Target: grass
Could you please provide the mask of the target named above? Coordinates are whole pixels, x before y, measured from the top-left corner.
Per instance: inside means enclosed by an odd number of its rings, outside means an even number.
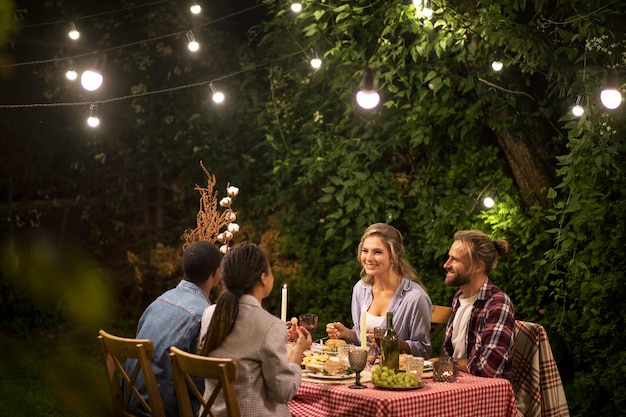
[[[99,346],[96,338],[97,330],[65,329],[60,331],[19,337],[0,332],[0,416],[5,417],[43,416],[48,417],[99,417],[110,415],[111,403]]]

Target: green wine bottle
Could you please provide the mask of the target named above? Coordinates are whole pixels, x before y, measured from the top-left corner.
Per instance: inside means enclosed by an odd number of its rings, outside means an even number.
[[[395,371],[399,371],[399,342],[398,337],[393,328],[392,322],[393,314],[392,312],[387,312],[387,329],[381,340],[381,366],[386,367]]]

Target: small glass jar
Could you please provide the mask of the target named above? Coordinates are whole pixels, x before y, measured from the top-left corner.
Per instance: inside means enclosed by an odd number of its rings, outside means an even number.
[[[433,363],[433,380],[437,382],[456,382],[458,375],[458,363],[452,358],[448,356],[440,357],[437,361]]]

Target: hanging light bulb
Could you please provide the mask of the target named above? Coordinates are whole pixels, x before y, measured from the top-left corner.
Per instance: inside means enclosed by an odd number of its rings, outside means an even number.
[[[607,71],[606,78],[606,84],[605,88],[601,91],[601,101],[604,106],[608,109],[614,109],[618,108],[621,104],[622,100],[622,96],[618,89],[619,84],[618,81],[618,74],[616,68],[611,68]]]
[[[202,8],[199,2],[195,1],[193,2],[192,2],[190,6],[190,10],[192,14],[197,15],[202,12]]]
[[[367,110],[375,108],[379,104],[380,100],[380,96],[378,92],[377,93],[378,82],[375,77],[373,72],[370,68],[366,68],[364,72],[362,82],[362,86],[356,95],[356,99],[359,106]]]
[[[209,85],[212,91],[212,98],[215,103],[221,103],[224,101],[225,97],[223,93],[217,90],[212,81]]]
[[[579,95],[577,98],[576,103],[572,108],[572,114],[577,117],[581,117],[584,113],[584,109],[583,104],[584,106],[584,100],[583,96]]]
[[[502,52],[499,50],[495,50],[494,53],[494,59],[491,65],[493,70],[497,72],[501,71],[503,67],[502,58]]]
[[[73,59],[69,59],[67,65],[67,69],[65,75],[68,80],[73,81],[77,79],[78,75],[74,67],[74,63]]]
[[[311,57],[310,64],[312,68],[317,69],[321,67],[322,62],[318,55],[317,51],[313,48],[311,48]]]
[[[94,128],[99,126],[100,124],[100,120],[98,116],[98,108],[97,104],[91,104],[89,108],[89,116],[87,120],[87,124],[91,127]]]
[[[70,22],[69,24],[69,28],[68,35],[70,39],[75,40],[79,39],[80,35],[80,32],[78,31],[74,22]]]
[[[81,76],[81,84],[84,89],[88,91],[94,91],[100,88],[103,83],[103,76],[98,70],[90,69],[83,72]]]
[[[421,12],[422,16],[426,19],[431,19],[433,12],[431,5],[431,1],[429,0],[422,0],[421,3]]]
[[[188,41],[188,48],[191,52],[195,52],[199,50],[200,45],[199,44],[195,39],[194,34],[190,31],[189,30],[186,34]]]
[[[488,196],[487,195],[483,201],[483,204],[485,208],[490,209],[494,207],[495,203],[496,191],[494,190]]]
[[[296,13],[299,13],[302,9],[302,4],[297,0],[293,0],[292,4],[291,5],[291,10]]]

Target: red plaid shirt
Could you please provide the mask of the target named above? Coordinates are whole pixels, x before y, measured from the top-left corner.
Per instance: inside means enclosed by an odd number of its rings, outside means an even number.
[[[514,334],[515,330],[514,307],[508,295],[490,281],[488,278],[479,290],[477,299],[474,303],[467,331],[466,338],[468,369],[471,374],[484,377],[502,377],[510,380],[512,375],[512,365],[514,353]],[[453,320],[460,304],[459,299],[462,293],[457,289],[452,304],[452,314],[447,326],[441,354],[452,356],[454,349],[452,343]]]

